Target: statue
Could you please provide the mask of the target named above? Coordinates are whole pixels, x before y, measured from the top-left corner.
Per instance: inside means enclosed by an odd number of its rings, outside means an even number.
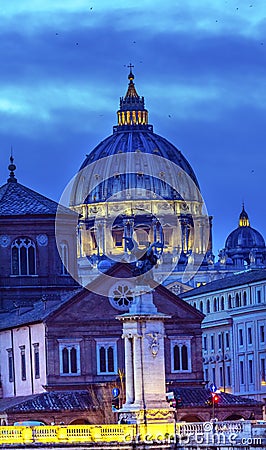
[[[137,242],[131,237],[124,237],[127,251],[128,249],[132,253],[135,258],[135,261],[131,263],[133,270],[133,276],[143,275],[150,271],[154,266],[156,266],[162,254],[164,245],[163,242],[157,241],[151,244],[147,245],[146,249],[140,249]]]

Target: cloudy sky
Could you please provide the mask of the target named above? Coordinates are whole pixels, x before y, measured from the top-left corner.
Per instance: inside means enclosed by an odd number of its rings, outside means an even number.
[[[266,53],[266,2],[262,0],[131,0],[1,0],[0,17],[1,22],[0,51],[1,59],[0,82],[0,184],[6,182],[8,161],[12,144],[17,169],[16,174],[19,182],[53,199],[58,200],[67,183],[77,171],[85,157],[99,142],[112,133],[120,96],[126,92],[129,61],[134,64],[135,82],[139,94],[144,95],[151,123],[155,132],[165,137],[176,145],[190,162],[197,176],[209,213],[214,216],[214,246],[216,251],[224,246],[225,237],[236,227],[243,200],[253,225],[266,237],[265,210],[265,155],[266,91],[265,87]]]

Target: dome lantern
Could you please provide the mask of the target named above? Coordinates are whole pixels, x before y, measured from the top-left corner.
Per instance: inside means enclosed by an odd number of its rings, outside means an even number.
[[[244,207],[244,203],[243,202],[242,208],[241,215],[240,213],[239,220],[239,227],[249,227],[250,225],[249,217],[248,216],[247,212],[246,212]]]
[[[136,90],[134,81],[134,75],[132,71],[133,65],[129,64],[130,71],[128,76],[129,82],[127,91],[125,96],[120,98],[120,109],[117,111],[118,125],[114,127],[114,132],[138,129],[152,131],[152,126],[148,124],[148,112],[145,108],[144,96],[139,96]]]

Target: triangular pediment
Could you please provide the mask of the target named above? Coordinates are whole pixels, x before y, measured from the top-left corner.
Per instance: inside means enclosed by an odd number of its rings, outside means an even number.
[[[127,312],[129,310],[122,310],[114,306],[114,302],[112,302],[112,293],[121,287],[121,289],[133,289],[135,279],[131,275],[131,270],[129,266],[125,264],[118,263],[101,276],[96,279],[85,288],[71,298],[50,315],[48,320],[61,321],[63,316],[70,322],[81,321],[94,321],[104,322],[114,319],[120,314]],[[153,301],[159,312],[169,315],[174,319],[180,318],[183,321],[201,322],[205,316],[202,313],[191,306],[183,300],[163,286],[154,284],[153,295]],[[103,284],[106,295],[100,295],[98,292],[103,288]]]

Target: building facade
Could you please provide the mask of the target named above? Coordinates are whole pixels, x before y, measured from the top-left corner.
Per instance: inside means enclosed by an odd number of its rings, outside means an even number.
[[[265,402],[266,398],[266,297],[266,269],[258,269],[243,272],[224,279],[217,280],[206,285],[190,291],[182,295],[185,300],[205,315],[202,325],[202,351],[205,382],[213,383],[223,391],[256,399]]]

